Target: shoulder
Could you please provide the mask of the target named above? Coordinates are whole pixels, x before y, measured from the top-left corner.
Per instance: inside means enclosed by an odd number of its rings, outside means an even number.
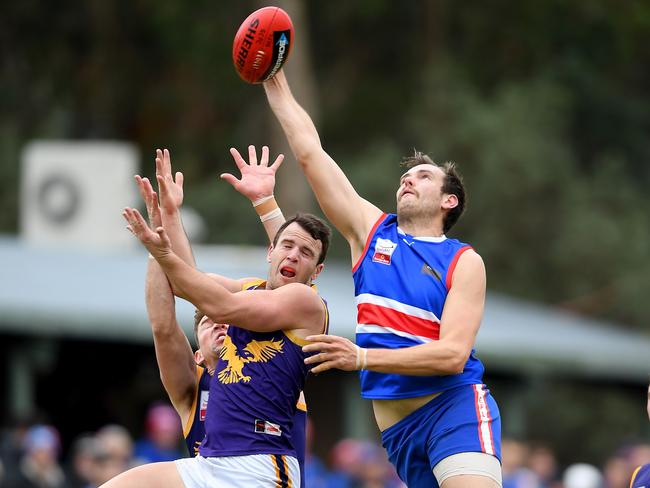
[[[450,267],[450,271],[447,276],[447,288],[450,289],[453,284],[459,282],[465,283],[470,282],[484,286],[486,278],[486,272],[483,260],[479,254],[470,247],[468,247],[463,252],[463,248],[459,249],[459,252]]]
[[[630,487],[633,488],[641,487],[650,484],[650,463],[637,467],[633,473],[631,480]]]
[[[237,280],[240,285],[240,290],[247,290],[255,288],[265,283],[264,279],[252,277],[247,277],[249,278],[244,278]]]

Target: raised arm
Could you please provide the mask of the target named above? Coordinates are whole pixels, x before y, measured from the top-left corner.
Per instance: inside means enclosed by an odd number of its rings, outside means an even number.
[[[175,311],[175,299],[166,276],[160,266],[153,258],[149,258],[147,268],[145,287],[145,300],[147,313],[152,330],[156,357],[163,385],[184,426],[189,419],[197,385],[196,365],[191,347],[184,333],[177,322]],[[147,207],[147,211],[150,217],[152,226],[157,227],[161,223],[157,217],[160,213],[155,210],[158,202],[154,192],[147,192],[151,185],[141,185],[140,190]]]
[[[129,225],[127,227],[141,242],[161,266],[173,287],[176,295],[190,301],[200,310],[216,322],[233,324],[253,331],[264,332],[285,329],[301,329],[306,334],[320,331],[325,320],[325,308],[317,294],[307,285],[295,283],[285,285],[273,290],[264,290],[231,292],[211,277],[188,265],[173,252],[170,240],[162,226],[154,230],[150,229],[143,217],[136,209],[126,208],[123,214]]]
[[[176,183],[171,178],[171,166],[169,166],[168,177],[158,178],[161,190],[166,193],[166,198],[161,198],[161,206],[165,202],[168,206],[167,223],[171,228],[171,232],[176,236],[178,244],[177,249],[181,249],[179,255],[185,262],[194,267],[195,263],[188,239],[182,226],[179,209],[183,199],[183,192],[182,188],[183,178],[181,173],[177,173]],[[158,196],[155,192],[149,180],[136,175],[135,179],[144,202],[151,222],[154,202],[159,221],[165,226],[165,211],[161,209],[158,203]],[[234,292],[241,289],[241,280],[235,280],[214,274],[212,278],[218,281],[221,285]],[[157,167],[162,165],[162,159],[157,158]]]
[[[308,363],[321,363],[311,371],[317,373],[333,368],[349,371],[363,369],[383,373],[390,373],[408,375],[446,375],[457,374],[461,372],[471,352],[479,329],[484,307],[486,286],[486,276],[484,264],[480,256],[471,249],[462,254],[455,269],[451,288],[447,296],[441,320],[439,340],[425,344],[399,349],[386,349],[382,348],[360,349],[347,339],[334,336],[318,336],[306,338],[317,342],[303,347],[304,352],[321,352],[305,360]]]
[[[269,150],[267,146],[262,147],[261,157],[258,164],[255,146],[248,145],[249,162],[247,163],[236,148],[231,148],[230,152],[241,174],[240,180],[230,173],[224,173],[219,176],[232,185],[235,190],[250,200],[262,222],[270,243],[272,243],[277,232],[285,220],[283,215],[274,197],[275,175],[284,159],[284,155],[278,155],[273,164],[269,165]]]
[[[381,214],[381,210],[359,196],[341,169],[322,147],[319,135],[311,118],[293,97],[282,69],[270,80],[264,83],[267,98],[271,108],[281,125],[296,158],[306,176],[322,210],[330,221],[347,240],[351,247],[353,263],[361,254],[367,237],[373,225]]]
[[[159,188],[160,203],[162,220],[162,224],[165,228],[171,240],[174,252],[187,263],[195,267],[196,265],[189,240],[183,226],[180,211],[184,197],[184,192],[183,187],[184,177],[182,172],[177,172],[173,176],[172,169],[170,152],[166,149],[161,150],[157,148],[155,161],[156,167],[156,177]]]

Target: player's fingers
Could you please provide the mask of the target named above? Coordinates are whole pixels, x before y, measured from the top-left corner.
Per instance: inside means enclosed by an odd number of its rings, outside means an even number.
[[[334,340],[334,336],[331,336],[323,334],[319,334],[317,335],[311,335],[306,337],[305,340],[312,342],[319,342],[332,343]]]
[[[175,183],[181,188],[183,188],[184,178],[184,176],[182,172],[176,172],[175,175]]]
[[[143,180],[140,175],[134,175],[134,178],[138,187],[141,197],[146,203],[147,197],[147,193],[144,186]]]
[[[308,344],[304,346],[303,345],[302,351],[305,353],[309,353],[327,351],[331,349],[331,348],[330,344],[325,343],[321,342],[313,342],[315,343]]]
[[[268,166],[269,156],[269,150],[268,146],[263,146],[262,149],[260,164],[262,166]]]
[[[245,161],[242,157],[238,150],[234,148],[230,148],[230,153],[232,156],[237,166],[240,170],[245,166],[247,165]]]
[[[275,171],[277,171],[282,163],[285,157],[283,154],[279,154],[276,158],[272,165],[269,167]]]
[[[163,151],[163,164],[166,174],[171,176],[172,171],[171,164],[171,159],[169,150],[165,148]]]
[[[224,173],[220,175],[220,178],[226,181],[234,187],[236,188],[237,184],[241,181],[238,179],[233,175],[229,173]]]
[[[161,149],[156,149],[156,156],[155,160],[156,170],[156,174],[163,174],[164,168],[163,157],[164,159],[163,152]]]
[[[169,189],[167,183],[167,181],[165,177],[161,175],[157,175],[156,177],[158,184],[159,189],[161,196],[167,194]]]
[[[333,361],[329,361],[323,363],[316,366],[311,369],[311,373],[316,374],[329,370],[335,367],[335,366]]]
[[[249,164],[252,165],[257,165],[257,159],[256,150],[254,145],[249,145],[248,148],[249,160]]]

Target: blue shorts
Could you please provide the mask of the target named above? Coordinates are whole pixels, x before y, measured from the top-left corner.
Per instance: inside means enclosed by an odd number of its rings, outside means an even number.
[[[443,392],[423,406],[382,432],[382,443],[387,452],[389,458],[403,482],[410,487],[439,487],[432,471],[438,462],[450,455],[467,452],[482,452],[493,455],[501,461],[501,426],[499,410],[495,401],[485,385],[463,385]]]

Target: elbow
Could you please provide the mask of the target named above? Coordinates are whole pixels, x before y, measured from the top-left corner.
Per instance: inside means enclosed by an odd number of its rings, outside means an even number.
[[[467,362],[469,356],[469,352],[464,349],[451,347],[448,351],[448,358],[445,362],[443,367],[441,373],[445,375],[456,375],[462,373]]]

